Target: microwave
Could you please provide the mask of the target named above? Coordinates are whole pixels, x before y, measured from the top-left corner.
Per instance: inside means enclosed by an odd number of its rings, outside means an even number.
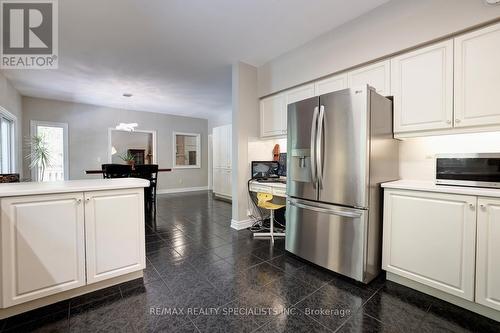
[[[477,153],[473,154],[440,154],[436,156],[436,185],[445,185],[468,186],[477,187],[500,188],[500,153]]]

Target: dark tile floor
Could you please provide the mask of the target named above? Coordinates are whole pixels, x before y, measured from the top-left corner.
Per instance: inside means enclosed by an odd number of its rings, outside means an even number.
[[[254,240],[248,231],[235,231],[229,228],[231,209],[229,204],[215,200],[206,192],[193,193],[163,196],[159,197],[157,231],[147,228],[147,266],[143,280],[137,280],[53,305],[11,318],[0,322],[0,332],[230,332],[471,332],[500,332],[500,324],[423,294],[387,281],[382,277],[366,286],[324,271],[284,253],[284,240],[277,241],[273,246],[266,240]]]

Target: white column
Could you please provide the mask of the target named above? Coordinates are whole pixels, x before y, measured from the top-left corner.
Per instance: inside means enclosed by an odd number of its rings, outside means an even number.
[[[232,220],[231,227],[237,229],[244,229],[252,224],[247,215],[248,205],[248,194],[247,183],[250,177],[250,161],[248,159],[248,145],[249,139],[259,137],[259,103],[257,89],[257,68],[241,62],[239,62],[233,65],[232,72],[232,117],[233,121],[232,142],[232,154],[233,158],[232,171]]]

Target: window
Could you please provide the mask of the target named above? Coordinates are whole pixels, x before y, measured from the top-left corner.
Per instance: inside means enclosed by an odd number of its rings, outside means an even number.
[[[32,178],[36,181],[52,181],[69,180],[68,166],[68,125],[64,123],[46,122],[38,121],[31,121],[31,137],[40,137],[43,147],[46,149],[48,157],[48,162],[46,167],[44,169],[40,164],[32,168]]]
[[[15,143],[15,129],[16,117],[11,114],[5,110],[0,108],[0,173],[5,174],[14,173],[15,171],[16,154]]]
[[[173,132],[174,150],[174,168],[200,168],[200,149],[200,134],[185,133],[181,133]]]

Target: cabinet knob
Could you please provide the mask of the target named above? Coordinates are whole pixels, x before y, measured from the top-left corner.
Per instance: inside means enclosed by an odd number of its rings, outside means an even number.
[[[474,207],[474,204],[470,203],[469,206],[471,209],[474,209],[475,205]]]
[[[461,121],[461,120],[457,118],[458,119],[455,119],[456,124],[457,123],[460,123]]]
[[[85,201],[88,202],[90,201],[90,198],[86,198]]]
[[[486,207],[484,204],[480,204],[480,208],[483,209],[487,208]]]
[[[446,122],[447,124],[451,124],[451,120],[447,120]]]
[[[82,199],[76,199],[76,203],[79,204],[82,202]]]

